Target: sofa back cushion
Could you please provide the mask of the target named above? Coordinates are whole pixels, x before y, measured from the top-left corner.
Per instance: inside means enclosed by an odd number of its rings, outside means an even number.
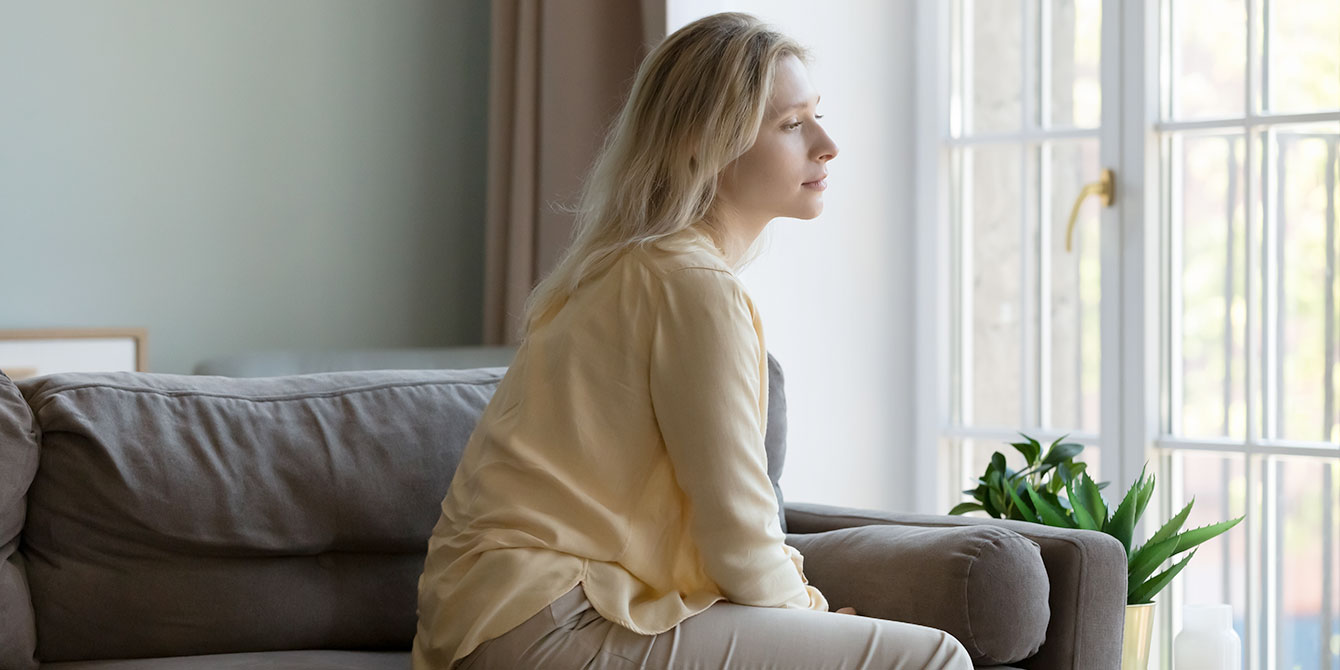
[[[196,366],[194,373],[235,377],[272,376],[375,369],[458,368],[474,365],[506,365],[514,355],[517,348],[511,346],[457,346],[453,347],[366,350],[307,350],[248,352],[210,358]],[[779,482],[782,472],[786,449],[786,402],[782,369],[776,358],[769,352],[767,357],[769,396],[765,442],[769,473],[778,502],[779,518],[783,533],[787,530],[783,497]]]
[[[40,464],[28,495],[28,517],[20,546],[26,565],[36,619],[38,657],[44,662],[306,648],[407,648],[415,631],[417,579],[442,500],[470,433],[505,369],[352,372],[246,379],[130,373],[57,374],[19,384],[42,433]],[[0,487],[0,502],[12,508],[12,498]],[[14,518],[7,506],[0,518]]]
[[[23,568],[16,550],[25,520],[25,497],[37,469],[39,448],[37,427],[26,403],[9,377],[0,372],[0,668],[36,668],[34,659],[35,641],[34,617]]]

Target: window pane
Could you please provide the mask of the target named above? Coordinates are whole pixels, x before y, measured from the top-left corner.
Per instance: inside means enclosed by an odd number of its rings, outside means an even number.
[[[1017,130],[1021,127],[1022,55],[1023,0],[965,0],[965,20],[968,24],[963,47],[968,55],[964,60],[973,70],[965,82],[970,89],[966,94],[971,103],[965,130],[970,133],[985,133]]]
[[[1246,62],[1246,6],[1244,0],[1173,0],[1172,5],[1172,64],[1173,118],[1178,119],[1233,116],[1241,116],[1246,112],[1244,99]]]
[[[1336,461],[1329,458],[1280,457],[1268,460],[1267,477],[1272,476],[1276,498],[1275,513],[1268,521],[1276,553],[1273,558],[1274,577],[1279,587],[1271,604],[1276,614],[1278,643],[1276,663],[1278,668],[1317,667],[1323,651],[1322,618],[1323,597],[1328,595],[1334,603],[1334,564],[1336,504],[1335,489]],[[1332,593],[1327,594],[1322,584],[1332,584]]]
[[[1270,10],[1269,22],[1268,72],[1269,108],[1272,112],[1293,113],[1340,109],[1340,2],[1307,0],[1271,0],[1267,5]]]
[[[1180,273],[1180,315],[1181,361],[1172,361],[1182,390],[1179,420],[1173,429],[1180,434],[1195,437],[1243,437],[1245,433],[1244,341],[1246,306],[1244,295],[1244,228],[1242,201],[1243,155],[1244,145],[1240,135],[1180,135],[1173,138],[1174,234],[1181,238]]]
[[[1021,220],[1021,149],[1015,145],[976,148],[966,152],[965,168],[971,176],[961,197],[970,202],[968,221],[971,239],[964,241],[966,266],[970,275],[970,343],[964,343],[968,353],[965,393],[969,395],[963,411],[965,424],[1017,428],[1021,422],[1022,353]]]
[[[1155,519],[1152,525],[1155,529],[1194,498],[1194,506],[1183,528],[1192,529],[1246,515],[1246,486],[1244,457],[1236,454],[1222,455],[1206,452],[1182,451],[1173,455],[1174,491],[1180,483],[1180,495],[1175,495],[1172,507],[1163,518]],[[1180,602],[1187,604],[1208,604],[1227,603],[1233,606],[1233,624],[1241,640],[1247,640],[1245,627],[1246,607],[1245,586],[1247,558],[1247,529],[1245,520],[1226,533],[1199,546],[1195,556],[1176,580]]]
[[[1087,198],[1080,210],[1073,234],[1073,251],[1066,250],[1066,231],[1069,215],[1076,198],[1086,183],[1095,180],[1100,173],[1097,142],[1092,140],[1053,143],[1049,146],[1050,202],[1047,218],[1050,242],[1050,343],[1041,352],[1050,366],[1050,427],[1096,433],[1099,427],[1100,378],[1101,259],[1099,219],[1100,205],[1097,198]]]
[[[1101,52],[1101,0],[1046,0],[1050,5],[1052,27],[1049,92],[1051,97],[1049,108],[1050,118],[1045,125],[1060,127],[1098,127],[1101,115],[1100,58]]]
[[[1335,370],[1337,353],[1335,280],[1336,244],[1336,144],[1340,139],[1340,123],[1322,126],[1282,128],[1272,133],[1272,180],[1276,187],[1274,231],[1278,237],[1277,256],[1279,279],[1275,291],[1279,309],[1276,334],[1280,359],[1276,371],[1277,436],[1287,439],[1325,441],[1340,438],[1335,431]]]

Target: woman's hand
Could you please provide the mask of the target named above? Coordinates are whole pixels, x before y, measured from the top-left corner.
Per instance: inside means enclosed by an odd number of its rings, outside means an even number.
[[[853,607],[844,607],[837,610],[836,609],[836,613],[843,614],[855,615],[857,613]]]

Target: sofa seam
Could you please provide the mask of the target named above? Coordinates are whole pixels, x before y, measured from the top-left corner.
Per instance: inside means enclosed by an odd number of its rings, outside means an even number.
[[[978,542],[975,552],[968,564],[968,569],[964,580],[963,591],[965,619],[971,643],[976,656],[994,663],[998,662],[994,656],[989,656],[983,652],[976,639],[976,634],[974,630],[972,613],[968,603],[969,587],[973,569],[983,550],[988,543],[994,543],[994,538]]]
[[[1007,536],[998,536],[982,540],[978,545],[977,550],[969,564],[969,568],[964,583],[964,609],[967,615],[969,633],[972,637],[973,646],[981,660],[998,665],[1019,662],[1037,653],[1036,649],[1023,659],[1005,659],[983,651],[977,643],[972,621],[972,611],[968,604],[967,592],[973,569],[986,545],[1001,546],[1004,541],[1012,539]],[[1020,538],[1036,546],[1032,541],[1019,534]]]
[[[60,394],[93,388],[102,388],[138,394],[156,395],[174,398],[179,397],[200,397],[239,400],[254,402],[277,402],[321,398],[327,398],[397,388],[412,388],[434,386],[481,386],[495,384],[500,380],[488,381],[430,381],[409,383],[392,382],[373,385],[294,395],[270,395],[250,396],[194,390],[167,390],[136,386],[90,382],[63,386],[43,390],[33,398],[41,404],[31,406],[34,417]]]

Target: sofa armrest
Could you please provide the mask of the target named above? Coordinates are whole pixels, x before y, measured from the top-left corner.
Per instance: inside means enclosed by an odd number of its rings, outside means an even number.
[[[1037,543],[1010,531],[992,525],[939,528],[876,524],[813,533],[787,534],[787,543],[802,552],[805,577],[826,596],[831,610],[848,605],[864,616],[927,626],[950,633],[962,644],[976,666],[1008,666],[1036,654],[1044,642],[1049,621],[1049,582]]]
[[[787,501],[785,508],[789,533],[814,533],[868,525],[891,525],[921,527],[994,526],[1011,530],[1037,543],[1050,584],[1049,604],[1050,613],[1045,642],[1036,654],[1016,665],[1022,668],[1041,670],[1117,670],[1120,665],[1126,589],[1126,557],[1124,549],[1116,539],[1098,532],[1056,528],[1032,523],[971,517],[896,513]],[[1002,606],[1002,616],[1009,616],[1008,606]]]

